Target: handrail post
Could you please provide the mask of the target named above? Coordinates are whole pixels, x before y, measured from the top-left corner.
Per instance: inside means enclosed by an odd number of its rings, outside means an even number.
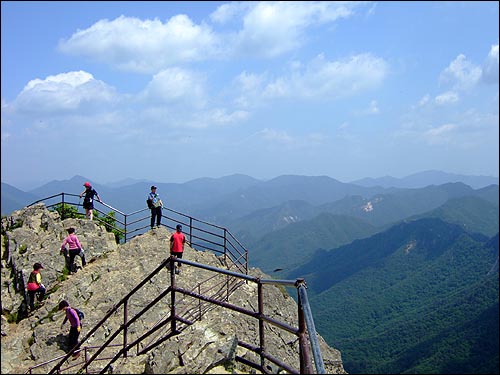
[[[309,348],[307,344],[306,331],[306,326],[301,298],[298,287],[297,289],[298,303],[298,315],[299,331],[298,335],[299,341],[299,347],[300,369],[300,374],[312,374],[312,368],[309,355]],[[299,283],[299,281],[296,282]]]
[[[174,256],[170,256],[170,264],[171,284],[172,288],[171,295],[171,333],[173,334],[177,331],[176,326],[176,306],[175,291],[176,285],[174,267],[175,269],[175,263],[176,257]]]
[[[62,192],[62,197],[61,202],[62,200],[61,213],[62,219],[60,220],[64,220],[65,216],[65,211],[64,196],[64,192]]]
[[[84,350],[84,356],[85,364],[87,364],[88,358],[88,349],[85,345]],[[85,373],[89,374],[88,366],[85,366]]]
[[[225,227],[224,229],[224,239],[223,237],[224,243],[224,261],[226,265],[228,264],[227,259],[227,231]]]
[[[125,214],[124,217],[124,241],[126,244],[127,240],[127,214]]]
[[[198,301],[199,318],[201,321],[203,316],[202,311],[202,302],[200,298]],[[199,284],[197,285],[198,293],[200,296],[201,294],[201,284]]]
[[[189,243],[192,244],[192,235],[193,223],[193,219],[190,215],[189,220],[190,221],[189,228]]]
[[[123,325],[124,323],[123,340],[123,348],[125,349],[127,345],[127,335],[128,329],[127,325],[128,319],[128,297],[124,302],[124,320]],[[128,357],[127,356],[127,350],[125,350],[123,354],[124,358]]]
[[[324,374],[326,373],[317,335],[312,314],[308,300],[305,283],[304,279],[297,279],[296,285],[298,292],[299,309],[302,310],[305,321],[309,335],[309,342],[310,342],[315,364],[316,369],[318,374]],[[307,360],[310,367],[311,365],[310,359]]]
[[[262,317],[264,313],[263,292],[263,285],[260,280],[260,277],[258,280],[258,301],[259,323],[259,341],[260,353],[261,367],[264,368],[264,361],[265,359],[263,354],[265,350],[264,324]]]

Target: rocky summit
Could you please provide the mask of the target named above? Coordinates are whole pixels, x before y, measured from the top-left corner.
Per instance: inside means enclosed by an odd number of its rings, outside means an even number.
[[[64,299],[85,313],[79,340],[85,339],[80,348],[83,354],[77,360],[65,360],[58,369],[63,373],[106,371],[121,374],[149,374],[262,373],[248,364],[263,360],[249,348],[261,345],[259,320],[225,306],[209,304],[180,293],[165,293],[174,282],[176,287],[210,299],[219,300],[243,310],[259,312],[258,284],[248,281],[229,283],[229,277],[184,263],[180,275],[171,275],[168,266],[161,269],[124,302],[124,297],[140,284],[169,257],[169,240],[171,233],[166,227],[155,228],[122,244],[116,244],[115,236],[95,221],[74,218],[62,220],[57,212],[48,210],[42,203],[13,212],[10,216],[2,218],[1,295],[2,312],[1,331],[1,373],[49,373],[66,355],[69,323],[61,326],[65,314],[57,309],[59,302]],[[296,335],[265,322],[263,333],[265,352],[294,369],[300,369],[299,354],[299,341]],[[266,316],[292,327],[298,327],[298,305],[283,286],[265,284],[263,288],[263,311]],[[68,275],[60,248],[69,227],[74,227],[86,254],[87,265]],[[26,308],[25,285],[35,262],[42,263],[42,281],[47,289],[45,299],[36,305],[32,313]],[[183,259],[219,269],[226,269],[223,256],[186,246]],[[340,352],[328,346],[321,336],[317,334],[326,373],[344,373]],[[265,360],[266,373],[287,373],[286,369]],[[260,279],[272,279],[258,269],[250,267],[248,275]],[[184,319],[178,321],[174,332],[169,317],[173,311]],[[138,343],[124,355],[116,355],[125,343]],[[82,370],[84,359],[96,355],[96,360]],[[125,333],[119,330],[124,327],[124,319],[129,322]],[[99,348],[105,343],[110,344],[98,355]],[[77,266],[82,264],[80,258],[76,257]],[[240,342],[248,343],[247,347],[240,346]]]

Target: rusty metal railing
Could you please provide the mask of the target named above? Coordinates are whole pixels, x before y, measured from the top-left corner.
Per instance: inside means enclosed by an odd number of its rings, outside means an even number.
[[[258,360],[253,360],[236,356],[235,360],[259,370],[264,373],[268,372],[266,365],[271,363],[290,373],[314,373],[310,352],[312,351],[316,373],[325,373],[312,315],[307,298],[306,286],[303,279],[285,280],[263,279],[171,256],[165,260],[113,307],[105,315],[66,355],[62,357],[48,373],[83,372],[93,372],[106,373],[115,361],[121,357],[144,354],[170,338],[180,333],[188,326],[201,319],[207,306],[225,308],[255,320],[258,324],[258,337],[255,344],[238,340],[237,345],[253,352]],[[156,285],[155,280],[165,279],[160,273],[170,271],[176,262],[199,269],[198,273],[206,272],[210,279],[214,274],[229,280],[237,281],[256,284],[257,311],[247,309],[229,302],[231,295],[237,288],[218,287],[216,291],[207,289],[201,292],[200,284],[189,290],[177,286],[175,271],[170,273],[170,284],[145,306],[140,306],[139,310],[132,312],[133,298],[140,290]],[[265,294],[264,285],[294,286],[297,290],[298,305],[297,328],[267,315],[264,309]],[[297,337],[299,350],[297,354],[300,369],[273,356],[272,349],[267,347],[267,336],[263,324],[268,324]],[[123,313],[123,320],[114,331],[108,331],[107,339],[91,354],[84,345],[90,337],[100,337],[96,333],[99,329],[110,328],[113,324],[108,320],[120,311]],[[150,321],[147,314],[157,315],[159,311],[165,311],[165,304],[169,305],[164,317],[140,331],[139,327]],[[83,350],[90,354],[80,357],[81,362],[73,361],[70,368],[64,366],[69,357],[77,351]],[[95,363],[102,363],[103,360],[110,360],[104,367],[95,368]],[[200,314],[192,314],[193,308],[199,308]],[[30,368],[26,373],[31,373],[38,365]],[[117,349],[114,353],[109,354],[109,348]],[[75,362],[79,363],[77,370],[74,366]],[[146,342],[155,336],[152,341]]]

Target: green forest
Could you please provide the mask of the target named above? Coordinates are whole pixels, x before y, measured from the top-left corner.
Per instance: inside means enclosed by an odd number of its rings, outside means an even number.
[[[341,351],[346,371],[352,373],[498,373],[499,366],[498,357],[498,304],[498,234],[491,239],[483,235],[468,233],[459,226],[432,217],[396,225],[389,230],[329,251],[319,251],[313,260],[297,269],[290,277],[301,275],[306,277],[317,330],[330,344]]]

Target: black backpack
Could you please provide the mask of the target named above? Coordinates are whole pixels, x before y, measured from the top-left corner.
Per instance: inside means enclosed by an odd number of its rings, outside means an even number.
[[[146,201],[149,209],[155,208],[154,207],[154,206],[151,199],[147,199]]]
[[[74,309],[76,312],[81,322],[82,318],[83,320],[85,316],[84,314],[81,310],[74,308]]]

